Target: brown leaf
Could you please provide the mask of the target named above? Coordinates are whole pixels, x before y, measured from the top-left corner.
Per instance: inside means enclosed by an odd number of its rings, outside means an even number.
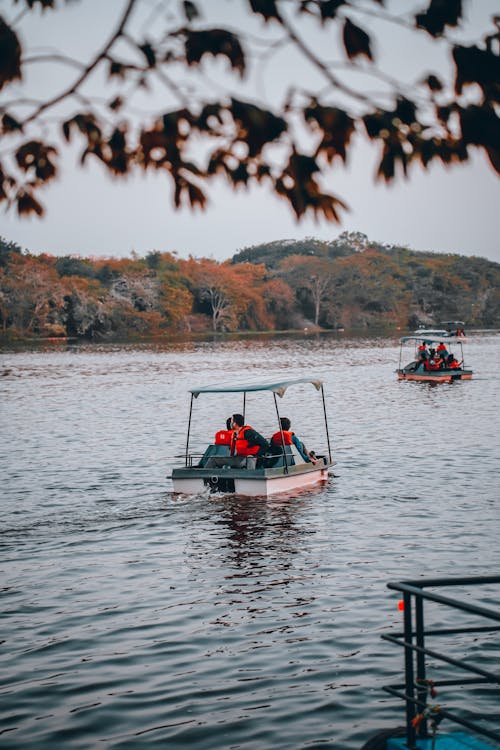
[[[484,148],[489,158],[492,165],[497,172],[500,172],[500,120],[492,106],[485,105],[481,106],[475,105],[469,105],[468,107],[459,109],[459,115],[463,141],[466,145],[470,144],[482,147]]]
[[[430,90],[434,92],[443,90],[443,86],[439,78],[432,74],[425,79],[425,83]]]
[[[335,157],[339,156],[345,163],[346,159],[346,148],[354,131],[354,120],[348,116],[346,112],[340,109],[332,107],[324,107],[316,103],[304,110],[304,116],[306,121],[315,123],[320,127],[323,132],[323,138],[316,152],[323,152],[326,156],[328,162],[332,163]]]
[[[495,101],[500,101],[500,57],[489,50],[484,50],[475,46],[467,47],[458,45],[453,48],[453,56],[456,68],[455,92],[460,95],[465,84],[472,84],[476,83],[482,88],[484,95],[490,97]]]
[[[138,49],[142,52],[146,60],[148,67],[152,69],[156,66],[156,52],[152,46],[149,42],[145,42],[141,45],[138,45]]]
[[[462,0],[431,0],[430,4],[426,11],[415,16],[415,27],[425,29],[432,37],[437,37],[442,35],[446,26],[456,27],[462,16]]]
[[[338,10],[341,6],[346,5],[346,0],[320,0],[319,8],[321,20],[323,25],[327,20],[335,19]]]
[[[32,140],[27,142],[17,149],[15,156],[18,165],[23,171],[27,172],[33,169],[37,179],[45,182],[51,179],[55,176],[57,171],[55,166],[51,160],[52,156],[57,154],[56,149],[41,142]]]
[[[188,22],[190,22],[196,18],[201,17],[197,7],[193,1],[189,0],[183,0],[183,8],[185,17]]]
[[[262,15],[266,22],[273,19],[281,23],[281,17],[277,5],[276,0],[249,0],[249,2],[252,12],[256,14]]]
[[[33,196],[30,192],[24,190],[19,192],[16,199],[18,215],[21,216],[27,216],[34,213],[41,217],[44,215],[44,210],[42,206]]]
[[[373,58],[370,46],[370,36],[363,30],[354,24],[348,19],[346,19],[343,29],[343,42],[347,55],[351,60],[362,55],[366,56],[369,60],[373,61]]]
[[[282,118],[276,116],[268,110],[263,109],[255,105],[232,98],[230,111],[234,119],[235,123],[239,125],[239,131],[237,138],[247,143],[250,158],[259,155],[265,145],[279,138],[287,129],[287,122]]]
[[[23,127],[15,118],[6,113],[5,112],[2,118],[2,122],[1,131],[5,134],[20,131],[22,131]]]
[[[0,15],[0,91],[5,84],[17,79],[22,79],[21,66],[21,46],[18,38],[14,31],[7,25]]]
[[[185,47],[186,61],[189,66],[198,65],[205,54],[211,55],[215,57],[220,55],[228,58],[232,68],[237,70],[242,78],[246,68],[245,56],[238,37],[234,34],[224,29],[212,29],[200,31],[195,31],[185,28],[183,31],[185,38]]]

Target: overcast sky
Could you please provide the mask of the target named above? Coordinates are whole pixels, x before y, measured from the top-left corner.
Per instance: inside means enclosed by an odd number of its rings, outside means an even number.
[[[177,251],[182,258],[190,255],[226,259],[243,247],[276,240],[312,237],[330,241],[346,230],[363,232],[373,241],[407,246],[419,250],[483,256],[500,263],[500,183],[484,155],[477,150],[467,164],[446,169],[436,164],[427,172],[414,167],[407,182],[400,180],[387,186],[374,180],[379,151],[358,135],[346,168],[336,165],[326,178],[325,187],[343,199],[351,207],[340,225],[309,219],[297,223],[288,205],[272,196],[266,186],[233,192],[221,182],[209,186],[209,204],[206,212],[172,209],[171,183],[167,176],[135,173],[124,180],[111,179],[96,161],[88,160],[83,168],[78,166],[79,148],[66,149],[59,179],[39,194],[47,212],[43,219],[20,219],[12,212],[0,212],[0,235],[31,251],[88,256],[128,256],[133,250],[142,255],[152,250]],[[24,45],[36,50],[60,48],[82,61],[110,35],[125,1],[82,0],[62,7],[56,12],[26,14],[17,28]],[[402,34],[399,40],[382,32],[377,50],[378,58],[387,58],[389,67],[405,74],[410,85],[417,70],[425,71],[424,59],[430,68],[448,64],[443,45],[426,45],[423,35]],[[256,94],[271,100],[277,95],[272,86],[288,76],[302,84],[311,82],[304,62],[287,57],[283,51],[260,76]],[[65,70],[66,80],[48,66],[33,72],[16,91],[36,98],[58,90],[77,73]],[[498,3],[488,0],[464,0],[469,20],[462,37],[466,42],[493,28],[489,20],[498,9]],[[244,0],[205,0],[200,7],[215,13],[214,19],[219,25],[226,21],[233,27],[247,17]],[[19,16],[20,6],[9,0],[0,0],[0,13],[10,20]],[[166,111],[160,92],[151,91],[147,102],[149,111]],[[392,6],[421,7],[426,3],[404,0]],[[250,30],[257,35],[268,31],[259,20]],[[1,98],[13,99],[14,87],[7,87]],[[144,0],[150,14],[158,3],[154,0]],[[377,21],[364,21],[365,28],[378,30]],[[226,80],[219,63],[215,69],[221,83]],[[139,20],[147,29],[148,15]]]

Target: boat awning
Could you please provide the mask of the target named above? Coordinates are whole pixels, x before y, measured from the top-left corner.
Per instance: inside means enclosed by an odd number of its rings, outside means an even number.
[[[421,335],[413,334],[415,335],[401,337],[399,341],[401,344],[412,341],[417,341],[424,342],[427,344],[444,342],[446,344],[453,344],[462,343],[465,339],[451,336],[425,335],[427,334],[423,333]]]
[[[309,383],[313,385],[319,391],[322,386],[322,381],[318,379],[300,378],[293,379],[252,382],[226,382],[197,387],[189,390],[196,399],[200,393],[226,393],[245,392],[270,391],[282,397],[290,385]]]

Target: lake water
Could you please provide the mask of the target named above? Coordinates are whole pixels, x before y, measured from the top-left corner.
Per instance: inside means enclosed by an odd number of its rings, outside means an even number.
[[[381,685],[401,679],[402,654],[379,636],[402,626],[395,593],[386,588],[387,581],[426,576],[485,575],[500,571],[498,416],[500,358],[499,335],[471,335],[465,354],[475,373],[473,381],[438,385],[398,382],[394,372],[398,359],[397,339],[347,339],[334,335],[135,345],[49,345],[28,350],[3,349],[0,355],[1,596],[1,748],[189,748],[197,750],[330,748],[356,750],[379,729],[404,723],[403,705],[382,691]],[[323,378],[336,473],[325,486],[271,499],[219,496],[173,497],[168,475],[184,451],[189,388],[221,379],[271,376]],[[310,448],[320,448],[321,411],[314,388],[300,387],[294,400],[291,388],[279,408]],[[241,404],[234,397],[224,402],[201,396],[195,403],[195,447],[202,446]],[[250,423],[267,435],[274,431],[274,402],[251,396],[246,403]]]

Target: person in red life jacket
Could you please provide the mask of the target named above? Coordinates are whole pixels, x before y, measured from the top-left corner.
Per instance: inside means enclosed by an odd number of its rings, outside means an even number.
[[[314,452],[308,450],[295,434],[290,430],[291,422],[289,418],[283,417],[280,420],[281,430],[273,434],[270,441],[271,445],[271,449],[274,453],[278,449],[282,449],[283,445],[295,445],[305,462],[309,462],[316,463]]]
[[[418,357],[416,367],[415,369],[421,365],[425,367],[425,363],[428,358],[429,354],[426,345],[425,341],[422,341],[421,345],[419,345],[417,352]]]
[[[443,342],[440,342],[436,348],[436,352],[440,357],[444,359],[448,356],[448,352],[446,347]]]
[[[440,368],[440,364],[433,358],[435,357],[432,357],[427,360],[425,360],[424,365],[426,370],[437,370]]]
[[[218,431],[215,436],[215,445],[226,445],[230,447],[230,452],[232,456],[233,454],[234,448],[235,432],[232,428],[232,417],[226,419],[226,429]]]
[[[270,446],[267,440],[259,433],[250,426],[245,424],[244,416],[240,414],[233,414],[232,421],[232,427],[235,431],[234,451],[236,455],[243,456],[260,456],[269,452]]]
[[[450,353],[447,358],[446,361],[446,367],[449,369],[459,369],[461,365],[460,364],[456,359],[452,353]]]

